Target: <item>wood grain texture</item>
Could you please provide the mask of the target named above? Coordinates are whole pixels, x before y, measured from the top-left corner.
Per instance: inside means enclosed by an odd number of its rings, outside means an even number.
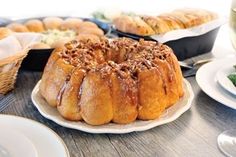
[[[169,157],[185,156],[198,157],[198,156],[205,157],[219,157],[224,155],[219,150],[217,146],[217,136],[223,131],[229,129],[236,128],[236,110],[231,109],[215,101],[202,92],[196,82],[194,77],[187,78],[192,86],[195,94],[195,98],[191,108],[179,118],[175,121],[143,132],[135,132],[127,134],[118,135],[112,134],[90,134],[75,130],[62,127],[43,117],[40,114],[34,106],[30,98],[31,92],[36,83],[41,77],[41,73],[35,72],[20,71],[17,81],[16,88],[10,94],[14,95],[15,99],[14,103],[10,104],[4,111],[3,114],[9,114],[21,116],[36,120],[44,124],[54,130],[65,142],[72,157],[88,156],[91,157],[95,156],[114,157],[118,156],[131,157],[137,156],[140,157],[154,156]]]

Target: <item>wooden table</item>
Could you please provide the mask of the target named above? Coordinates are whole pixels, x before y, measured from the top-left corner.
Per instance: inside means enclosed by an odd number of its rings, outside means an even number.
[[[191,84],[194,90],[195,96],[191,109],[184,113],[183,115],[173,122],[142,132],[135,132],[127,134],[118,135],[114,134],[90,134],[76,130],[64,128],[45,118],[39,113],[32,103],[30,96],[33,88],[42,75],[38,72],[21,71],[18,76],[15,90],[10,93],[14,95],[15,99],[14,103],[10,104],[3,112],[5,114],[10,114],[29,118],[41,122],[55,131],[63,139],[67,146],[72,157],[83,156],[100,156],[109,157],[124,156],[128,157],[137,156],[143,157],[150,156],[159,156],[163,157],[168,156],[174,157],[175,156],[192,156],[190,157],[199,156],[211,156],[215,157],[223,155],[218,148],[217,143],[217,137],[222,131],[234,128],[236,128],[236,111],[221,104],[215,101],[202,92],[196,82],[195,77],[188,78],[188,80]]]

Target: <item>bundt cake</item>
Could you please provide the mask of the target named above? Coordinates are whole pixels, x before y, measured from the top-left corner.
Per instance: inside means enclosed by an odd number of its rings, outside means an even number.
[[[103,38],[96,42],[91,42],[90,40],[72,41],[66,44],[63,48],[55,49],[48,61],[43,73],[40,85],[40,92],[50,106],[56,107],[59,112],[66,120],[77,121],[83,120],[87,123],[93,125],[100,125],[112,122],[122,124],[126,124],[135,121],[136,119],[145,120],[151,120],[160,117],[165,109],[176,103],[183,95],[183,80],[181,70],[176,57],[172,51],[168,46],[156,42],[143,40],[137,41],[126,38],[119,38],[110,40]]]

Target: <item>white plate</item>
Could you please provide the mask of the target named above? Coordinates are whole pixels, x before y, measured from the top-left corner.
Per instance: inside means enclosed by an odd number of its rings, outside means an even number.
[[[38,157],[38,154],[36,149],[31,141],[25,136],[21,133],[13,130],[13,129],[5,127],[1,127],[0,134],[0,157],[17,157],[21,156],[28,157]]]
[[[231,73],[235,73],[236,69],[235,71],[235,68],[232,66],[236,64],[236,59],[235,62],[232,64],[233,63],[229,64],[228,64],[222,68],[217,72],[216,77],[220,85],[228,91],[233,94],[236,95],[236,88],[233,83],[229,80],[228,75],[233,74]]]
[[[7,157],[64,157],[69,157],[69,153],[66,146],[62,140],[55,132],[43,125],[35,121],[20,117],[0,114],[0,156]],[[1,155],[5,152],[5,156]],[[20,153],[16,155],[15,153]]]
[[[219,69],[220,69],[225,65],[233,64],[236,62],[236,58],[227,58],[225,59],[215,60],[215,61],[208,63],[204,65],[197,71],[196,76],[196,80],[201,89],[209,96],[216,100],[217,101],[225,105],[234,109],[236,109],[236,96],[228,92],[223,88],[219,85],[216,75]]]
[[[89,125],[84,122],[76,122],[68,121],[62,118],[56,109],[48,105],[44,98],[43,98],[39,92],[39,88],[40,80],[37,84],[33,90],[32,93],[31,97],[34,104],[42,115],[47,118],[53,121],[62,126],[79,130],[86,132],[93,133],[117,133],[115,134],[127,133],[135,131],[142,131],[150,129],[159,125],[161,125],[173,121],[190,108],[194,95],[191,86],[187,80],[184,80],[184,87],[185,95],[181,98],[179,102],[174,105],[166,110],[166,111],[160,119],[145,121],[137,120],[134,122],[129,124],[123,125],[111,123],[104,125],[99,126],[95,126]]]

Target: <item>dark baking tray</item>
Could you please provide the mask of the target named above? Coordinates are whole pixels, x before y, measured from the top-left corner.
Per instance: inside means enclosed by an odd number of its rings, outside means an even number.
[[[52,48],[50,49],[33,49],[29,51],[27,56],[25,58],[22,63],[21,69],[35,71],[43,71],[44,68],[47,62],[49,57],[51,54],[53,50]],[[72,17],[75,18],[79,18],[85,21],[90,21],[96,23],[100,29],[101,28],[104,32],[104,34],[110,34],[111,29],[109,25],[92,18],[86,18],[76,17]],[[4,23],[2,23],[2,26],[5,26],[10,23],[13,22],[23,23],[29,20],[33,19],[37,19],[41,20],[46,17],[32,17],[34,18],[20,19],[14,21],[6,20],[4,18]],[[63,17],[57,16],[63,19],[64,19],[69,17]],[[1,23],[1,18],[0,21]]]
[[[9,23],[12,22],[10,19],[0,17],[0,27],[3,27]]]
[[[220,28],[219,26],[218,28],[217,28],[206,33],[202,35],[191,37],[186,37],[179,39],[166,42],[165,44],[172,48],[174,52],[178,59],[179,60],[183,60],[202,54],[209,52],[212,50],[217,34]],[[117,30],[113,27],[112,30],[112,32],[117,34],[120,37],[128,37],[133,39],[138,40],[141,38],[145,39],[146,40],[151,40],[155,41],[155,40],[148,36],[140,36],[132,34],[122,32]]]

